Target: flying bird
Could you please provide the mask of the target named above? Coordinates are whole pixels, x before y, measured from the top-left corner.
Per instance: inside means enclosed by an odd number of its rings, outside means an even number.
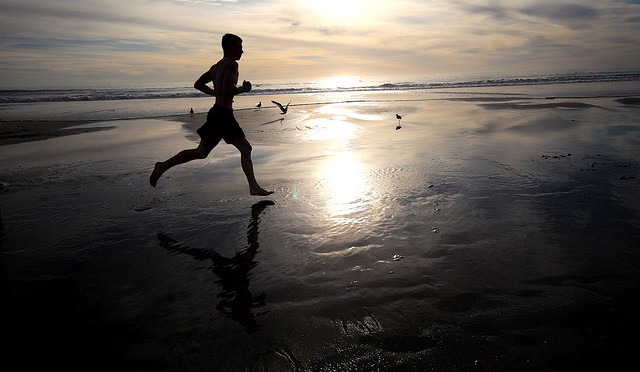
[[[288,110],[289,105],[291,102],[291,101],[285,106],[283,106],[278,102],[272,100],[271,102],[277,105],[280,109],[282,114],[286,114]]]

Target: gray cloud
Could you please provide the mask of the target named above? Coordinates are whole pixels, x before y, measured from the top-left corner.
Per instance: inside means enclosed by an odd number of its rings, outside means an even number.
[[[493,5],[481,5],[467,4],[466,7],[467,12],[474,14],[484,14],[489,15],[496,18],[507,18],[510,11],[509,9],[503,6],[495,4]]]
[[[98,48],[102,50],[121,51],[125,52],[129,51],[142,52],[158,52],[164,50],[166,46],[151,43],[147,40],[137,39],[115,39],[111,38],[91,39],[70,39],[48,38],[24,38],[2,38],[2,43],[17,49],[48,50],[71,49],[80,49],[85,50],[93,48]]]
[[[593,7],[584,5],[572,4],[563,4],[560,3],[556,4],[534,4],[522,9],[520,12],[527,15],[534,16],[556,20],[593,20],[600,16],[600,11]]]

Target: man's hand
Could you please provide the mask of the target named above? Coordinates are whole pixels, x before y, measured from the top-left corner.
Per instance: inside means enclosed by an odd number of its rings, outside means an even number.
[[[242,88],[244,92],[250,92],[252,89],[252,84],[248,81],[244,80],[242,84]]]

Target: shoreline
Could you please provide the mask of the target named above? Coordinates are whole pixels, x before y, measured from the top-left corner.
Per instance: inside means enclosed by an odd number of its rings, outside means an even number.
[[[22,121],[18,120],[4,121],[0,121],[0,146],[30,142],[71,135],[114,129],[117,125],[106,125],[103,127],[90,127],[74,128],[90,124],[118,122],[127,120],[146,119],[154,119],[179,122],[186,126],[196,125],[198,122],[203,123],[206,118],[206,113],[196,113],[194,114],[166,115],[151,117],[120,119],[90,120],[72,120],[50,121],[44,120]]]
[[[112,126],[107,127],[85,128],[70,128],[75,126],[79,126],[92,123],[97,121],[9,121],[5,122],[0,122],[0,146],[45,140],[51,138],[105,130],[115,128]]]
[[[207,111],[192,114],[160,115],[150,117],[78,120],[18,120],[0,121],[0,146],[44,140],[57,137],[112,129],[116,126],[110,126],[86,128],[71,128],[88,124],[104,122],[105,123],[139,119],[154,119],[180,122],[185,126],[194,130],[206,120]],[[587,100],[609,98],[614,102],[626,106],[640,106],[640,96],[634,95],[614,95],[616,96],[593,97],[577,97],[549,96],[544,98],[527,96],[501,97],[490,98],[482,97],[469,97],[415,98],[408,101],[440,100],[447,101],[457,101],[471,103],[475,102],[480,105],[491,103],[500,103],[500,108],[507,109],[520,109],[524,108],[533,109],[561,105],[563,101]],[[351,102],[333,101],[331,102],[303,102],[291,105],[291,107],[303,107],[317,105],[330,105]],[[234,110],[239,115],[257,110],[251,107],[243,107]],[[548,102],[544,104],[521,104],[520,101],[535,101]],[[264,111],[275,110],[275,106],[262,107]],[[406,100],[401,100],[397,102],[406,102]]]

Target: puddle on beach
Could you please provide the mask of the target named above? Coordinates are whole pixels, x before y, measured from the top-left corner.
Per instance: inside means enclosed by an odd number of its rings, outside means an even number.
[[[626,366],[625,353],[638,345],[633,330],[638,325],[639,204],[638,124],[632,109],[602,110],[614,104],[604,99],[587,106],[524,109],[465,102],[429,101],[376,103],[375,112],[367,116],[367,104],[355,103],[323,108],[301,107],[299,115],[266,125],[242,124],[254,146],[254,166],[260,183],[276,192],[267,198],[249,197],[237,154],[231,146],[216,148],[211,158],[170,170],[153,189],[146,183],[153,163],[195,143],[192,134],[178,123],[152,120],[118,122],[118,129],[0,147],[2,193],[0,236],[4,285],[13,351],[44,350],[51,361],[77,367],[85,360],[102,360],[105,368],[196,370],[215,366],[219,370],[321,371],[342,370],[463,370],[482,368],[504,370],[542,370],[559,366],[586,366],[599,356],[612,365]],[[620,131],[607,129],[612,115]],[[404,116],[396,131],[398,111]]]

